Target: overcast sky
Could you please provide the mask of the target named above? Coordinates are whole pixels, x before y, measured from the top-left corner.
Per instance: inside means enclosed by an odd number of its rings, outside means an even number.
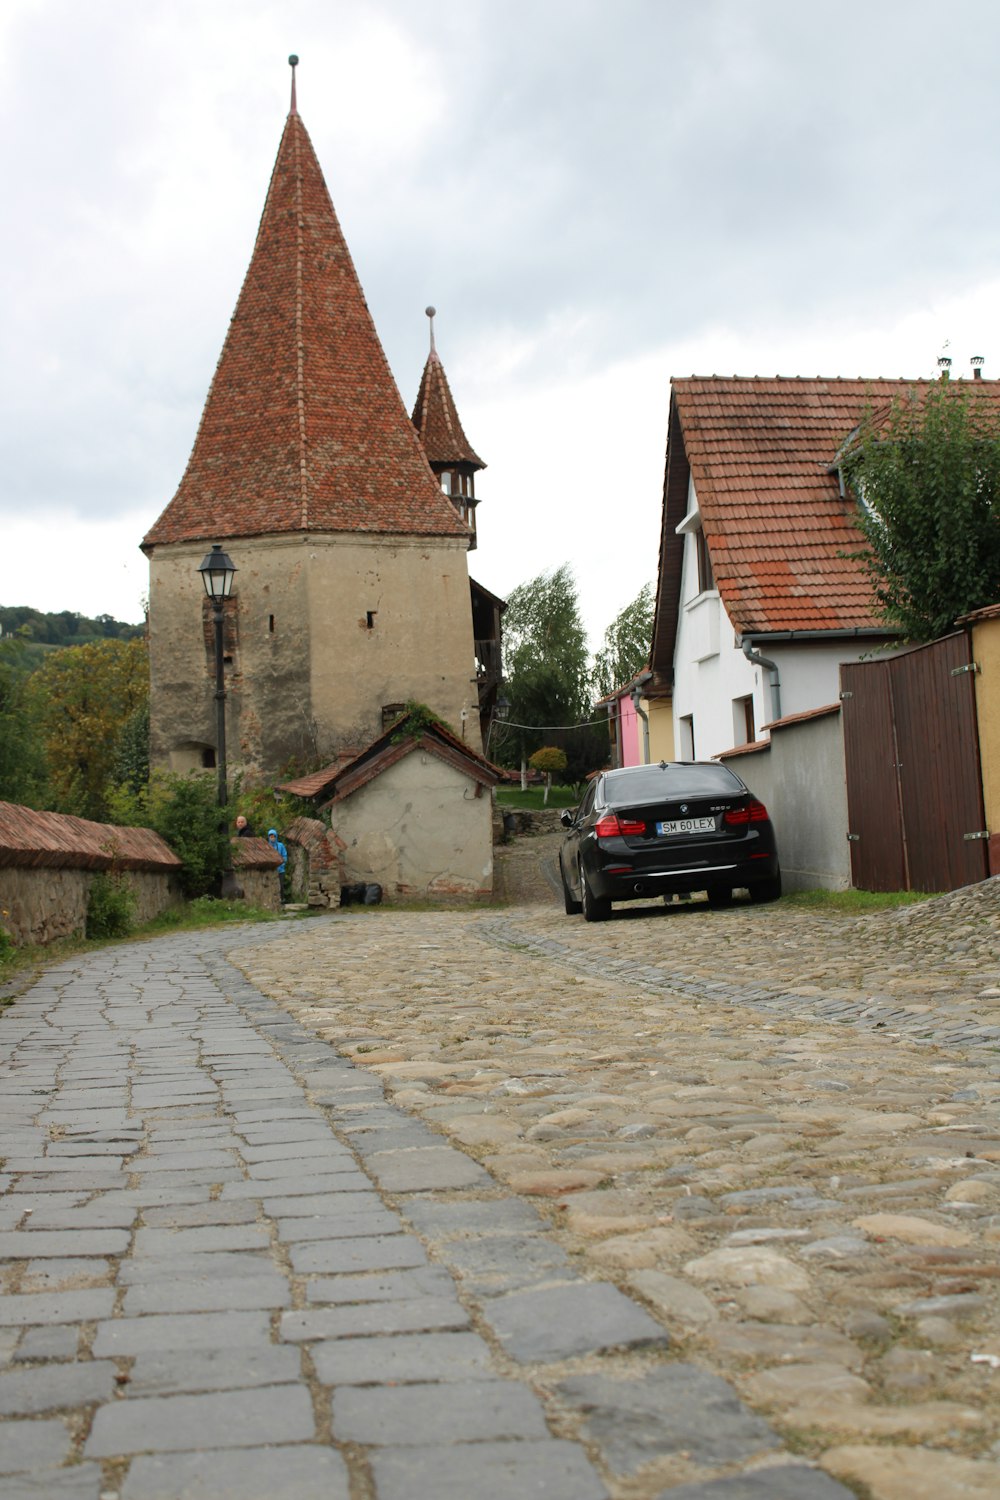
[[[244,0],[4,0],[0,12],[0,146],[6,227],[0,243],[0,538],[0,602],[139,620],[148,572],[137,544],[177,487],[251,250],[289,100],[288,52],[300,54],[298,99],[406,407],[411,410],[427,348],[426,304],[438,306],[437,341],[469,440],[485,460],[473,574],[500,595],[542,569],[571,563],[593,640],[655,572],[670,376],[692,374],[929,375],[944,350],[962,375],[974,353],[1000,376],[1000,197],[998,191],[1000,4],[971,0],[950,9],[937,0]]]

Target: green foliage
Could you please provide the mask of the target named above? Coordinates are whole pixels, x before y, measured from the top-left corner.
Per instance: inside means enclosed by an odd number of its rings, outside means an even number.
[[[550,738],[545,732],[547,727],[575,725],[589,714],[588,667],[586,637],[580,617],[576,585],[568,564],[552,572],[542,574],[514,589],[508,598],[504,621],[505,692],[510,703],[511,728],[500,732],[497,754],[519,757],[528,754]]]
[[[397,722],[399,727],[389,736],[393,744],[409,738],[419,739],[428,728],[442,727],[454,734],[444,720],[425,704],[414,700],[408,700],[404,706],[403,713]]]
[[[46,790],[45,762],[28,685],[31,669],[25,637],[16,635],[0,639],[0,800],[32,807],[44,806]]]
[[[843,468],[861,502],[858,519],[867,546],[858,556],[870,574],[879,613],[910,640],[928,640],[948,632],[960,615],[1000,601],[1000,417],[989,398],[972,385],[939,381],[924,392],[913,391],[894,401],[886,421],[869,409],[862,422],[857,442]]]
[[[117,785],[123,785],[138,794],[149,782],[149,706],[147,700],[137,708],[124,723],[117,740],[111,772],[113,782]]]
[[[235,820],[236,813],[242,813],[256,836],[265,837],[269,828],[274,827],[281,831],[296,817],[317,817],[316,810],[312,803],[269,787],[260,786],[248,788],[243,785],[242,778],[237,775],[234,784],[231,812]],[[291,779],[292,773],[283,772],[282,776]]]
[[[603,699],[627,683],[647,665],[651,648],[654,606],[653,583],[646,583],[632,602],[625,606],[606,629],[603,647],[595,654],[593,680],[597,695]]]
[[[110,639],[53,652],[30,678],[26,692],[44,744],[50,788],[50,806],[55,810],[103,821],[107,815],[107,798],[119,738],[128,719],[148,702],[149,682],[148,657],[144,638],[125,641]]]
[[[105,613],[92,619],[68,610],[55,613],[42,612],[27,606],[0,606],[0,628],[5,636],[25,629],[31,641],[59,646],[84,644],[102,639],[116,639],[127,640],[142,637],[145,631],[145,623],[129,624],[118,621]]]
[[[543,746],[531,755],[528,762],[531,767],[550,776],[554,773],[559,773],[566,770],[567,758],[565,751],[555,746]]]
[[[499,786],[495,794],[498,806],[516,809],[537,810],[547,805],[556,808],[575,807],[580,799],[576,788],[565,784],[555,784],[552,788],[546,801],[544,787],[532,786],[524,790],[511,786]]]
[[[216,889],[231,857],[230,839],[227,820],[221,816],[217,801],[217,780],[214,772],[192,772],[185,776],[175,773],[155,773],[146,788],[136,792],[125,786],[112,787],[108,796],[108,809],[113,822],[121,826],[143,826],[152,828],[161,835],[181,860],[180,883],[184,895],[189,898],[206,895]]]
[[[123,937],[133,930],[135,917],[135,897],[124,875],[119,872],[100,872],[91,879],[88,894],[85,932],[88,939],[105,939]]]

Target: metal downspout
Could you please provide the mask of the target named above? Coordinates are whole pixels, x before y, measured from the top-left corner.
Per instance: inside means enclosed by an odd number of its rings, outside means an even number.
[[[643,764],[648,765],[650,757],[649,742],[649,725],[648,714],[640,707],[640,689],[635,688],[630,695],[637,716],[642,720],[643,728]]]
[[[769,673],[769,686],[771,705],[771,721],[779,720],[781,716],[780,685],[779,668],[775,662],[754,651],[752,641],[749,637],[741,637],[740,643],[742,651],[749,662],[767,669]]]

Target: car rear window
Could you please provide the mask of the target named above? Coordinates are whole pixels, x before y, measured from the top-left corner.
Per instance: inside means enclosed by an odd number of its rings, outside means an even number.
[[[691,798],[723,794],[730,796],[746,791],[743,783],[724,766],[704,763],[681,763],[644,767],[640,769],[609,773],[605,776],[603,791],[606,802],[614,806],[640,802],[650,802],[687,797]]]

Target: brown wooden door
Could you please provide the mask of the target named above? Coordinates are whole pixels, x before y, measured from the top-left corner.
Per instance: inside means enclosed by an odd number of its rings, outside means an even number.
[[[966,631],[880,662],[844,664],[841,675],[853,884],[865,889],[949,890],[987,878],[988,868],[981,778],[970,639]]]

